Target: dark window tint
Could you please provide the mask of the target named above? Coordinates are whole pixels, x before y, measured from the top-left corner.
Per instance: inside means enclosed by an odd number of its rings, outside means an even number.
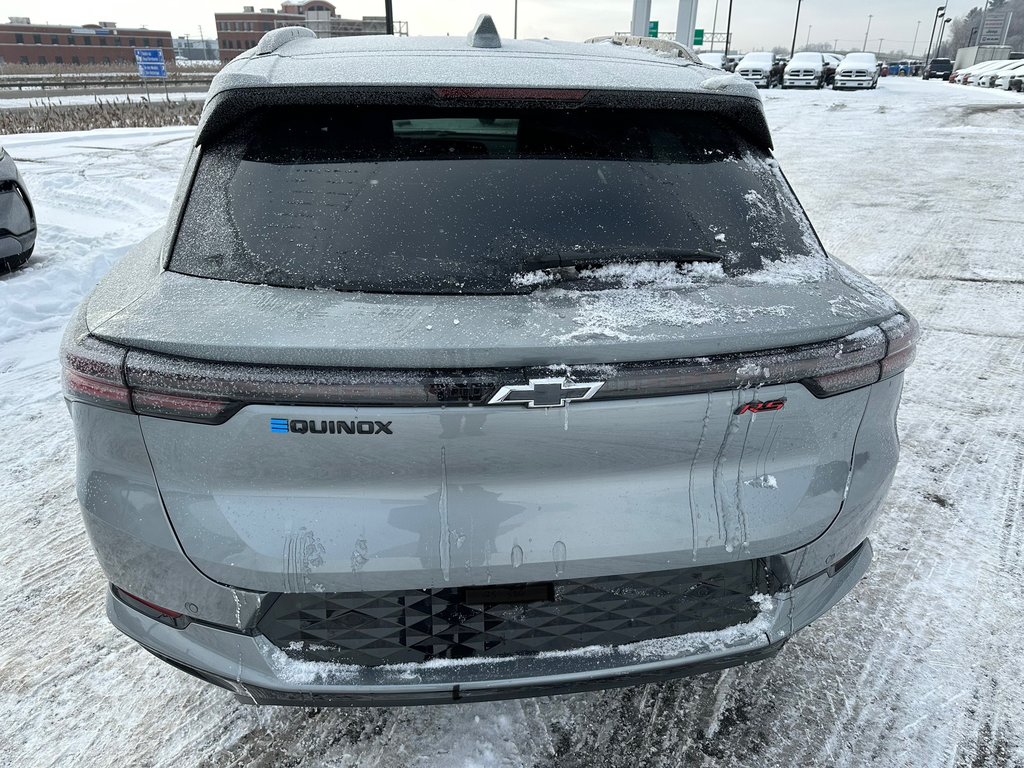
[[[255,117],[205,148],[172,256],[172,271],[243,282],[356,291],[423,293],[507,293],[528,290],[515,275],[541,268],[601,260],[653,259],[657,254],[710,253],[720,258],[727,272],[752,272],[771,260],[817,248],[805,219],[770,159],[713,117],[677,112],[580,109],[464,110],[417,108],[350,107],[272,111]]]

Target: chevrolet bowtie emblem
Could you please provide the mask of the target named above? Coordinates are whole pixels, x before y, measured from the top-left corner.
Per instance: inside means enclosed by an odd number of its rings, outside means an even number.
[[[604,382],[575,383],[561,376],[556,378],[530,379],[528,384],[504,386],[489,400],[487,404],[524,404],[531,408],[564,407],[568,402],[588,400],[603,386]]]

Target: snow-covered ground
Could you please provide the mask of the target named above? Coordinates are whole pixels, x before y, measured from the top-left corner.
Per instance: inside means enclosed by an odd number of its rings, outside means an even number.
[[[147,765],[556,766],[725,765],[1024,766],[1024,375],[1024,229],[1021,222],[1024,97],[966,87],[888,77],[875,92],[769,92],[765,97],[780,160],[829,249],[879,282],[914,311],[925,330],[918,361],[908,374],[900,419],[904,453],[875,542],[876,561],[864,582],[826,618],[796,637],[776,659],[668,684],[543,699],[422,709],[258,710],[158,662],[111,628],[101,611],[104,582],[87,543],[74,499],[72,430],[60,397],[56,353],[60,331],[73,307],[123,252],[162,222],[186,150],[190,129],[138,130],[4,137],[34,196],[41,224],[37,253],[24,271],[0,278],[0,417],[4,422],[0,506],[0,765]]]

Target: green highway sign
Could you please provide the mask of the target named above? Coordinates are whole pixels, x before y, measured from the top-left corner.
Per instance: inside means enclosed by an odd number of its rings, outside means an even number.
[[[704,29],[694,29],[694,36],[693,45],[698,46],[703,45],[704,39]]]
[[[648,34],[649,37],[656,38],[658,37],[659,21],[653,20],[654,21],[649,21]]]

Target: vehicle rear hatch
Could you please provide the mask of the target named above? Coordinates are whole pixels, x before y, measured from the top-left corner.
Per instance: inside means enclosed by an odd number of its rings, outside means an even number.
[[[205,146],[167,270],[151,274],[156,242],[125,261],[89,303],[89,329],[99,338],[127,346],[126,374],[168,515],[187,555],[211,579],[247,589],[291,592],[402,589],[530,581],[644,571],[760,557],[798,547],[825,531],[840,509],[870,382],[880,377],[890,340],[879,328],[899,307],[852,272],[827,259],[775,162],[725,121],[686,112],[476,106],[451,109],[368,107],[258,113]]]

